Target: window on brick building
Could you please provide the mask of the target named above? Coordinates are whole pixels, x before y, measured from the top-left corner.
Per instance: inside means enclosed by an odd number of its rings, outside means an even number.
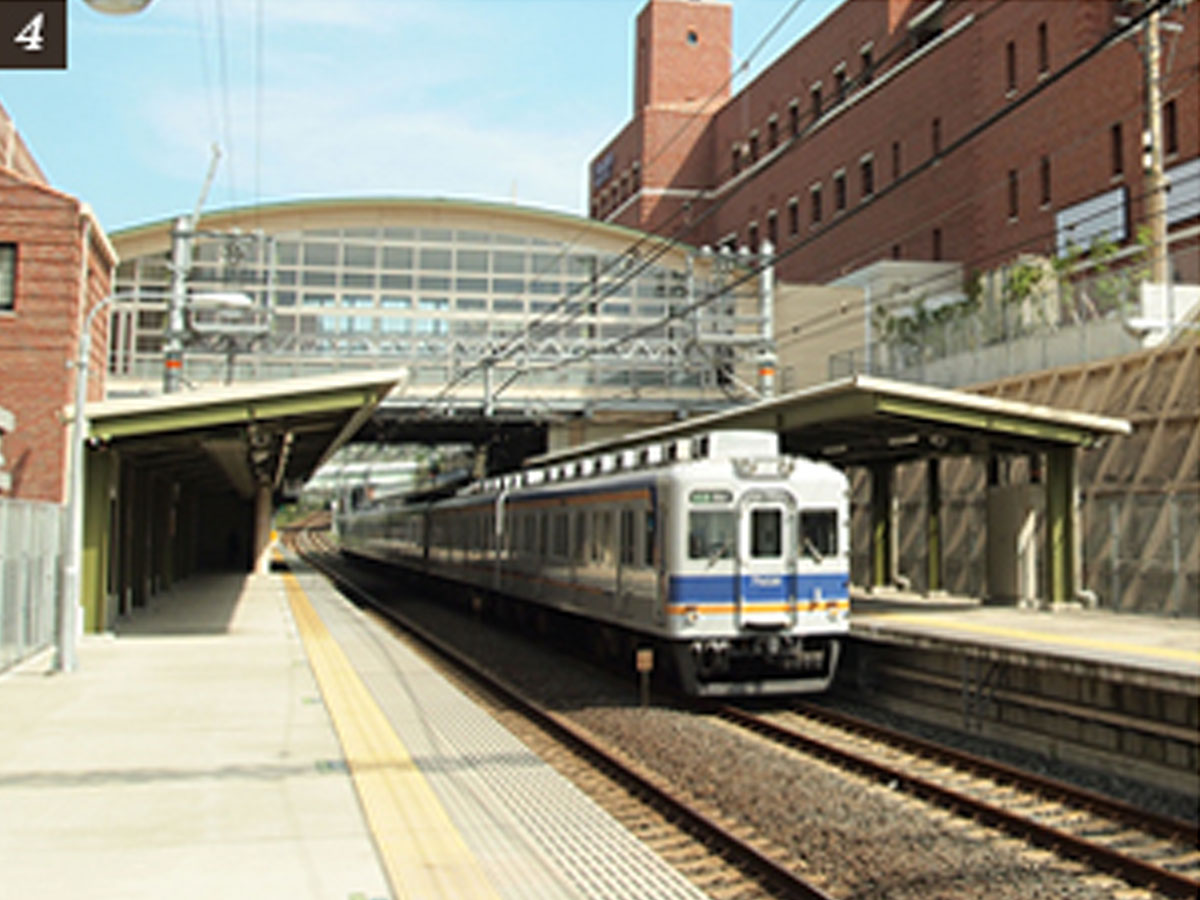
[[[901,147],[899,141],[894,141],[891,146],[892,176],[893,179],[898,179],[901,174]]]
[[[1010,40],[1006,43],[1005,52],[1006,88],[1006,92],[1010,95],[1015,93],[1017,89],[1017,71],[1016,48],[1015,42]]]
[[[1048,207],[1051,202],[1051,166],[1049,156],[1042,156],[1040,162],[1040,202],[1043,207]]]
[[[770,210],[767,216],[767,239],[773,247],[778,247],[778,235],[777,212],[774,210]]]
[[[874,181],[874,165],[873,156],[868,155],[860,161],[860,169],[861,195],[863,199],[873,196],[875,188]]]
[[[773,117],[768,121],[768,145],[771,150],[775,149],[778,144],[778,123],[777,119]]]
[[[797,101],[793,100],[789,107],[790,127],[790,132],[793,138],[800,134],[800,121],[799,106]]]
[[[819,118],[822,112],[822,88],[819,82],[812,86],[810,90],[812,119],[815,121]]]
[[[15,284],[17,253],[16,243],[0,243],[0,310],[9,311],[15,309]]]
[[[936,156],[941,152],[941,127],[940,118],[935,117],[931,123],[931,138],[932,154]]]
[[[798,200],[793,197],[789,202],[788,207],[789,229],[789,234],[793,236],[797,235],[799,231],[799,219]]]
[[[741,153],[740,148],[736,143],[731,150],[731,174],[736,175],[740,170]]]
[[[860,49],[861,71],[861,82],[864,86],[872,82],[873,76],[873,45],[869,44]]]
[[[835,102],[839,103],[846,99],[848,86],[847,79],[846,66],[844,62],[836,67],[834,72],[835,92]]]
[[[1016,219],[1019,214],[1019,175],[1016,169],[1010,169],[1008,172],[1008,215],[1009,219]]]
[[[1045,74],[1049,72],[1050,65],[1049,56],[1048,33],[1048,27],[1046,22],[1042,22],[1038,24],[1037,33],[1038,61],[1038,68],[1039,74]]]
[[[632,187],[635,193],[641,189],[641,178],[640,163],[634,163],[632,170]]]
[[[1110,151],[1111,173],[1115,178],[1123,174],[1123,131],[1121,123],[1112,124],[1110,131]]]
[[[834,191],[834,197],[835,211],[838,212],[845,210],[847,197],[846,190],[846,180],[844,170],[840,170],[833,175]]]
[[[915,48],[923,47],[941,35],[944,29],[943,20],[944,0],[933,0],[926,8],[911,19],[908,25],[909,33]]]
[[[932,260],[939,261],[943,259],[942,232],[940,228],[934,228],[932,232]]]
[[[1179,150],[1177,112],[1176,102],[1173,98],[1163,106],[1162,117],[1163,143],[1163,150],[1166,155],[1176,154]]]
[[[759,231],[757,222],[754,222],[749,225],[747,235],[748,245],[752,253],[757,253],[759,249]]]
[[[901,259],[901,246],[898,244],[893,244],[891,250],[891,256],[893,260],[897,260]]]
[[[749,144],[749,150],[750,162],[753,163],[758,160],[759,152],[759,147],[758,132],[751,133]]]
[[[810,223],[813,225],[819,224],[822,220],[823,215],[822,202],[822,188],[820,184],[813,184],[810,189]]]

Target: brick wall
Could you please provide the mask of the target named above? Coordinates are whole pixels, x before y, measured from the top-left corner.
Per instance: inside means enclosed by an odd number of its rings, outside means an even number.
[[[15,414],[16,430],[5,438],[6,466],[11,475],[11,497],[58,502],[65,498],[68,434],[61,414],[74,400],[74,374],[66,363],[75,356],[81,319],[80,296],[85,228],[90,228],[87,250],[87,303],[89,309],[108,295],[113,258],[102,232],[77,200],[0,168],[0,242],[17,246],[13,310],[0,312],[0,405]],[[100,314],[93,324],[89,400],[103,397],[107,316]]]
[[[698,137],[689,147],[664,153],[668,160],[615,221],[670,232],[693,244],[715,243],[732,235],[745,244],[753,222],[762,238],[773,210],[778,224],[779,275],[786,280],[821,283],[882,258],[961,260],[966,270],[994,268],[1022,252],[1053,252],[1055,212],[1119,186],[1127,190],[1131,238],[1144,217],[1140,143],[1145,111],[1140,43],[1135,37],[1108,47],[1061,79],[1054,74],[1111,32],[1119,5],[1103,0],[964,0],[941,7],[941,37],[919,48],[908,26],[931,7],[921,0],[890,0],[886,3],[845,3],[714,114],[697,120]],[[1166,160],[1169,166],[1200,155],[1200,3],[1169,16],[1183,31],[1163,31],[1164,101],[1174,101],[1178,149]],[[683,200],[652,194],[660,186],[710,189],[705,199],[692,204],[689,230],[670,217]],[[655,157],[662,139],[643,112],[642,146],[621,146],[622,165]],[[1119,125],[1123,167],[1114,175],[1112,144],[1115,125]],[[822,221],[811,222],[811,188],[821,188]],[[845,173],[845,209],[835,209],[835,175]],[[819,82],[824,116],[814,125],[811,88]],[[834,111],[839,71],[844,74],[849,102]],[[1010,111],[961,146],[954,145],[1006,109]],[[871,193],[863,191],[863,159],[870,160]],[[800,226],[792,233],[789,204],[796,203]],[[652,0],[642,16],[672,4]],[[935,120],[941,154],[934,153]]]

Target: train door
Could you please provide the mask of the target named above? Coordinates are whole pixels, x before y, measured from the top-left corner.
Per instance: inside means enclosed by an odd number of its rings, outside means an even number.
[[[785,628],[794,623],[796,613],[794,590],[796,566],[792,534],[795,518],[795,501],[784,492],[752,491],[744,495],[739,505],[739,533],[735,585],[738,625],[742,627],[765,629]]]

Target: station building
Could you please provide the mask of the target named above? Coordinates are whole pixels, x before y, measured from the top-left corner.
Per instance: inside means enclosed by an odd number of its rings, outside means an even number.
[[[701,244],[757,247],[768,238],[779,254],[778,275],[786,281],[826,285],[880,261],[956,261],[965,276],[997,269],[1020,255],[1063,256],[1073,246],[1086,250],[1099,237],[1133,249],[1148,218],[1142,135],[1148,126],[1144,28],[1111,41],[1122,24],[1145,14],[1148,4],[1102,0],[994,2],[990,0],[889,0],[843,3],[736,94],[731,92],[731,5],[713,0],[650,0],[636,19],[632,118],[589,161],[590,216]],[[1200,282],[1200,86],[1200,4],[1169,3],[1162,7],[1160,106],[1173,281]]]

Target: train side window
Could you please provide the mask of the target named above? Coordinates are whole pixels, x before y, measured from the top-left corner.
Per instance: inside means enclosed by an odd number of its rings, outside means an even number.
[[[778,509],[753,509],[751,513],[751,556],[755,558],[772,558],[782,556],[782,511]]]
[[[807,510],[800,513],[800,553],[820,561],[824,557],[835,555],[838,551],[837,526],[837,510]]]
[[[611,539],[612,523],[610,511],[601,511],[596,513],[593,521],[594,527],[593,531],[592,558],[596,563],[606,564],[610,562],[612,557],[611,548]]]
[[[539,537],[537,551],[540,558],[546,558],[548,554],[549,544],[549,516],[545,513],[538,514],[539,526]]]
[[[644,553],[643,558],[643,565],[653,567],[655,563],[655,547],[657,538],[656,531],[656,517],[653,510],[647,510],[644,517],[643,540]]]
[[[582,563],[586,561],[587,539],[587,514],[584,512],[577,512],[575,516],[574,531],[574,542],[573,559],[577,562]]]
[[[620,511],[619,533],[620,562],[625,565],[632,565],[635,561],[635,553],[636,541],[634,527],[634,514],[632,510],[625,509]]]
[[[555,558],[562,559],[568,558],[569,543],[568,526],[568,513],[555,513],[553,525],[552,540],[552,553]]]
[[[734,514],[728,511],[690,511],[688,522],[688,555],[690,559],[707,559],[712,560],[732,558],[736,543],[735,532],[736,520]]]

